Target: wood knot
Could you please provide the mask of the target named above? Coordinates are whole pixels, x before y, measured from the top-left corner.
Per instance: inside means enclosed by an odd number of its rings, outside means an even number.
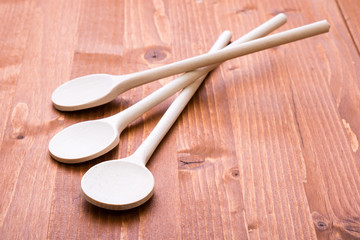
[[[206,144],[201,144],[203,145],[195,145],[190,148],[185,149],[181,150],[178,151],[178,163],[179,169],[188,169],[186,170],[192,169],[190,170],[201,168],[208,167],[212,165],[221,155],[221,151],[218,149]],[[228,171],[225,175],[229,175]]]
[[[322,221],[318,221],[316,224],[318,229],[322,231],[327,229],[328,227],[327,223],[326,223]]]
[[[153,47],[149,49],[145,52],[144,58],[151,63],[158,61],[160,61],[166,58],[167,56],[166,50],[165,48],[157,47]]]
[[[356,216],[355,217],[351,216],[348,216],[344,219],[336,218],[332,219],[328,219],[316,211],[312,213],[312,218],[317,231],[328,231],[331,235],[336,236],[347,236],[344,238],[349,239],[360,239],[360,218]]]
[[[186,169],[192,169],[200,167],[205,161],[202,159],[197,159],[183,158],[179,160],[180,165],[179,168]]]
[[[249,223],[248,226],[248,232],[250,232],[256,230],[258,228],[258,224],[255,222],[253,223]]]
[[[15,138],[19,140],[26,138],[25,137],[25,136],[21,134],[20,134]]]
[[[25,103],[19,102],[14,108],[11,115],[12,130],[11,137],[15,139],[22,139],[24,138],[24,134],[26,122],[28,116],[29,108],[28,110],[28,105]]]
[[[313,222],[316,228],[320,231],[324,231],[330,228],[330,221],[318,212],[314,211],[312,214],[312,216]]]
[[[230,173],[231,177],[236,178],[238,178],[240,175],[239,169],[236,167],[230,169]]]
[[[186,153],[180,153],[179,156],[179,169],[185,169],[190,170],[201,167],[202,166],[205,164],[205,158],[201,156],[196,154]]]

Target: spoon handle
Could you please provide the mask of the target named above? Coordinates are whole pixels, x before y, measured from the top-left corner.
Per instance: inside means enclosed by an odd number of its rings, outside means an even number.
[[[223,49],[213,52],[204,54],[159,67],[135,73],[130,74],[128,78],[123,79],[116,84],[115,91],[120,93],[130,89],[158,79],[189,71],[199,68],[218,63],[234,58],[284,44],[316,35],[327,32],[331,26],[324,20],[290,30],[279,33],[266,37],[251,41],[229,48]]]
[[[189,74],[195,72],[199,78],[194,82],[183,90],[169,107],[153,130],[135,152],[133,155],[142,155],[131,158],[141,164],[146,165],[146,164],[158,145],[176,120],[199,87],[209,72],[217,66],[213,65],[200,70],[196,70],[185,74],[182,76],[190,76]],[[285,14],[278,14],[278,15],[269,20],[237,40],[225,48],[227,48],[235,44],[239,44],[250,40],[265,36],[266,35],[278,28],[286,22],[286,18]],[[213,52],[222,48],[225,43],[219,38],[217,42],[213,46],[209,52]]]

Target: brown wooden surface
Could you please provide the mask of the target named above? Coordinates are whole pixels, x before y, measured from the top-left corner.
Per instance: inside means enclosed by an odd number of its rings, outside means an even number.
[[[360,2],[356,0],[332,0],[208,1],[166,1],[160,0],[144,1],[89,1],[43,1],[39,0],[17,1],[3,0],[0,6],[0,239],[252,239],[360,239],[360,57]],[[80,182],[82,175],[95,163],[127,156],[137,148],[154,127],[173,98],[161,104],[130,125],[122,134],[120,146],[104,156],[87,163],[72,165],[61,164],[51,159],[47,149],[50,138],[64,127],[77,122],[109,116],[132,105],[172,79],[168,78],[128,91],[111,103],[94,109],[71,113],[61,113],[52,108],[50,97],[56,87],[72,78],[87,74],[104,72],[114,74],[130,73],[162,65],[206,52],[223,30],[231,30],[235,39],[280,12],[287,13],[288,21],[282,30],[325,19],[332,25],[330,33],[226,62],[214,71],[201,87],[156,151],[148,165],[156,180],[155,195],[145,205],[129,211],[115,212],[100,209],[87,203],[81,195]]]

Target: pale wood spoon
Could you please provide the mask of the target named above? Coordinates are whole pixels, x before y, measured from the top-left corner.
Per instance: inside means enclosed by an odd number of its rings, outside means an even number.
[[[73,79],[61,85],[55,89],[52,95],[52,101],[55,108],[62,111],[72,111],[95,107],[110,102],[122,93],[130,89],[155,80],[203,67],[213,64],[222,62],[238,56],[238,51],[242,52],[242,48],[240,45],[238,48],[222,50],[190,58],[163,66],[135,73],[116,76],[107,74],[92,74]],[[259,52],[259,49],[254,50]]]

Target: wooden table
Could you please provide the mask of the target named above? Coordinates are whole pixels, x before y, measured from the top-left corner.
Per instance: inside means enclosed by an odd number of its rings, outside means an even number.
[[[37,0],[15,1],[0,1],[0,197],[0,239],[265,239],[360,239],[360,59],[360,4],[358,0],[219,1],[108,0],[104,1]],[[287,14],[289,22],[280,31],[325,19],[332,25],[330,33],[226,62],[211,73],[155,152],[148,165],[156,180],[155,194],[149,202],[133,210],[118,212],[100,209],[86,202],[81,194],[80,181],[83,174],[92,166],[102,161],[124,157],[132,154],[154,127],[174,98],[169,99],[145,114],[122,133],[120,146],[101,157],[83,164],[65,165],[52,160],[48,153],[48,143],[52,136],[67,126],[82,121],[110,116],[132,105],[174,78],[167,78],[128,91],[107,105],[73,113],[59,112],[52,107],[51,94],[56,87],[72,78],[87,74],[103,72],[113,74],[130,73],[162,65],[206,52],[222,31],[231,30],[234,40],[280,12]]]

